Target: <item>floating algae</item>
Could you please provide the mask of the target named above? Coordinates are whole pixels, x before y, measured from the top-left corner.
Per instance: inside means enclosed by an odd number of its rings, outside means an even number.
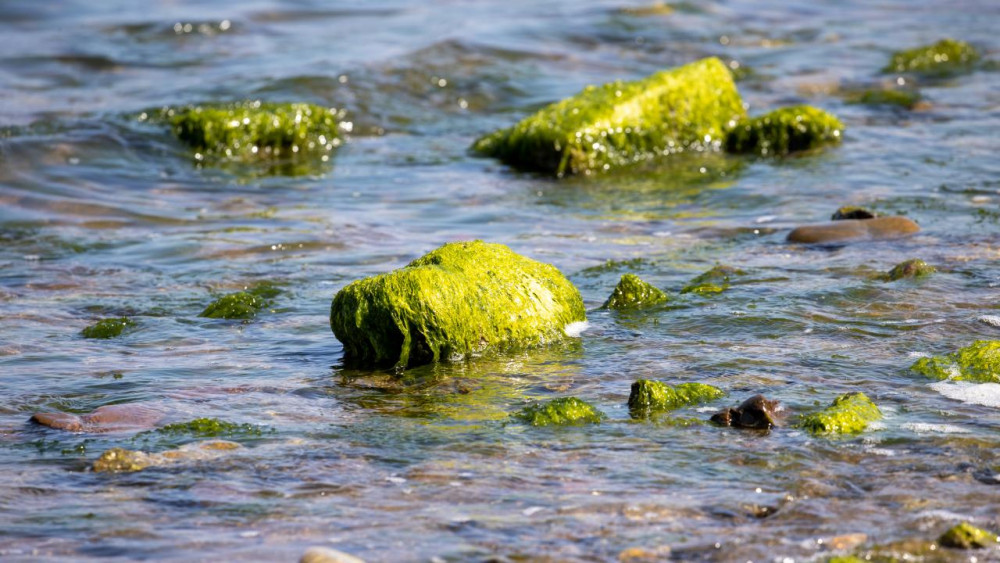
[[[857,392],[843,395],[836,398],[831,405],[824,410],[806,415],[801,418],[799,426],[814,434],[838,434],[859,433],[865,430],[869,423],[883,418],[881,412],[875,404],[863,393]]]
[[[958,381],[969,381],[979,383],[1000,383],[1000,341],[992,340],[980,340],[951,354],[947,355],[920,359],[911,366],[911,370],[931,378],[941,380],[950,379]]]
[[[625,274],[621,278],[611,295],[601,308],[620,310],[638,308],[657,304],[670,300],[664,292],[633,274]]]
[[[836,117],[820,109],[809,106],[800,105],[778,109],[756,118],[741,120],[727,135],[725,141],[726,150],[733,153],[756,154],[763,156],[782,156],[794,152],[808,150],[840,142],[844,126]]]

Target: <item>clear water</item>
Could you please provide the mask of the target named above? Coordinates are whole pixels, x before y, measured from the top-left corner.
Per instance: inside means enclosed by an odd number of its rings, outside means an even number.
[[[980,338],[1000,338],[1000,329],[978,318],[998,315],[1000,275],[1000,73],[985,71],[919,85],[931,107],[917,113],[847,105],[830,91],[839,83],[872,82],[891,51],[954,36],[974,43],[995,60],[1000,7],[994,2],[720,2],[683,4],[672,15],[639,17],[619,11],[628,1],[370,2],[363,6],[310,1],[0,3],[0,246],[0,558],[296,559],[309,545],[328,545],[374,561],[522,559],[609,560],[636,546],[681,560],[819,560],[834,536],[864,533],[869,544],[937,534],[960,518],[997,529],[1000,488],[975,477],[997,464],[1000,420],[995,402],[976,400],[975,391],[941,392],[905,369],[919,353],[945,353]],[[670,309],[623,315],[594,310],[580,340],[521,355],[411,370],[403,376],[346,370],[326,317],[333,293],[354,279],[395,268],[449,240],[483,238],[560,267],[596,309],[628,270],[672,292],[717,262],[739,266],[752,274],[718,298],[686,298]],[[756,71],[739,86],[753,113],[799,101],[831,109],[848,125],[844,145],[819,155],[766,163],[711,156],[678,159],[653,170],[560,182],[516,173],[465,152],[473,138],[592,83],[634,78],[713,54]],[[165,105],[248,98],[302,100],[348,108],[356,131],[324,173],[303,178],[194,167],[189,153],[162,130],[130,119],[132,113]],[[630,423],[625,405],[630,383],[638,377],[713,383],[730,393],[721,404],[677,413],[699,418],[760,391],[800,413],[847,391],[864,390],[880,404],[887,418],[863,437],[818,439],[785,427],[764,435],[705,426]],[[210,416],[267,428],[230,455],[120,475],[95,474],[87,468],[107,447],[140,447],[133,433],[75,434],[30,425],[28,417],[38,411],[88,412],[102,405],[135,402],[161,409],[167,422]],[[842,204],[861,204],[916,219],[924,231],[906,240],[816,250],[783,243],[790,226],[824,220]],[[502,423],[506,415],[529,401],[575,394],[600,406],[611,420],[597,427],[540,430]],[[274,310],[247,324],[196,317],[213,296],[263,280],[284,284]],[[941,270],[926,281],[885,284],[873,276],[910,257],[921,257]],[[133,315],[140,327],[119,340],[90,341],[78,332],[99,317]],[[754,506],[778,509],[765,519]]]

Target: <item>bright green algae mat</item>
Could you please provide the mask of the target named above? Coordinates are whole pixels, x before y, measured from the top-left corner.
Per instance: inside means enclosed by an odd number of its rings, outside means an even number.
[[[99,339],[106,339],[119,336],[127,329],[134,326],[137,323],[126,317],[112,318],[103,319],[94,324],[84,328],[81,332],[82,336],[86,338]]]
[[[980,383],[1000,383],[1000,340],[980,340],[953,353],[947,355],[920,359],[911,366],[911,370],[931,378],[940,380],[951,379],[961,381],[970,381]]]
[[[633,309],[669,301],[669,297],[661,290],[642,280],[634,274],[624,274],[608,299],[601,308],[618,310]]]
[[[696,147],[711,146],[721,140],[726,130],[747,114],[728,68],[718,58],[706,58],[675,69],[663,71],[634,82],[614,82],[600,86],[590,86],[575,96],[547,106],[512,127],[479,138],[472,147],[475,152],[497,158],[516,168],[558,175],[585,174],[628,165]]]
[[[694,382],[681,384],[672,387],[660,381],[641,379],[632,383],[628,404],[631,415],[635,418],[645,417],[653,413],[673,410],[681,407],[710,401],[724,396],[724,392],[717,388],[709,385]]]
[[[888,73],[912,73],[928,75],[943,75],[954,74],[968,71],[980,59],[980,55],[975,48],[965,42],[952,39],[944,39],[934,44],[896,52],[892,56],[890,62],[881,72]]]
[[[459,359],[485,353],[543,345],[566,337],[565,328],[570,323],[585,321],[585,309],[579,292],[555,267],[520,256],[504,245],[472,241],[447,244],[395,271],[353,282],[338,292],[332,302],[330,317],[331,329],[344,346],[345,360],[365,365],[393,365],[400,368],[444,360]]]
[[[575,397],[566,397],[552,400],[545,403],[529,405],[511,417],[517,420],[535,426],[568,425],[593,424],[600,423],[605,415],[588,403]]]
[[[726,150],[733,153],[756,154],[762,156],[782,156],[794,152],[808,150],[840,142],[844,126],[836,117],[820,109],[809,106],[800,105],[778,109],[756,118],[741,120],[727,135],[725,141]]]
[[[844,434],[859,433],[865,430],[869,423],[882,418],[882,413],[874,403],[863,393],[857,392],[843,395],[836,398],[830,406],[821,411],[805,415],[801,418],[799,426],[814,434]]]
[[[958,549],[979,549],[992,546],[996,546],[998,539],[997,535],[985,530],[976,527],[966,522],[962,522],[948,530],[939,538],[938,542],[943,546]]]

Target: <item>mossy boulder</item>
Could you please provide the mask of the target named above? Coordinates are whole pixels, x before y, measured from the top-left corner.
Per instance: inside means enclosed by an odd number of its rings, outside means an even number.
[[[120,317],[116,318],[111,318],[103,319],[94,324],[82,329],[81,334],[84,338],[101,339],[106,339],[120,336],[125,330],[135,326],[136,322],[126,317]]]
[[[870,422],[882,419],[882,413],[878,408],[864,393],[854,392],[837,397],[830,406],[823,410],[802,416],[799,426],[814,434],[848,434],[859,433],[865,430]]]
[[[618,310],[633,309],[662,303],[669,300],[668,295],[654,286],[642,280],[634,274],[625,274],[621,278],[611,295],[601,308]]]
[[[920,359],[911,366],[911,370],[931,378],[941,380],[949,379],[982,383],[1000,383],[1000,341],[994,340],[980,340],[953,353],[947,355]]]
[[[267,300],[250,292],[242,291],[225,295],[217,299],[205,308],[199,316],[208,318],[223,319],[241,319],[246,320],[253,319],[261,309],[267,306]]]
[[[906,278],[917,278],[926,276],[936,272],[935,268],[920,259],[911,259],[900,263],[893,267],[886,275],[887,281],[897,281]]]
[[[731,124],[745,116],[745,109],[728,68],[718,58],[708,58],[674,69],[663,71],[634,82],[614,82],[600,86],[589,86],[573,97],[551,104],[513,126],[482,137],[471,147],[476,153],[497,158],[516,168],[561,176],[599,172],[683,151],[718,144]]]
[[[998,538],[997,535],[982,529],[973,526],[967,522],[963,522],[951,528],[939,537],[938,542],[943,546],[958,549],[979,549],[997,545]]]
[[[815,107],[801,105],[778,109],[756,118],[742,120],[728,132],[725,141],[726,150],[733,153],[746,154],[756,154],[762,156],[782,156],[793,152],[804,151],[840,142],[844,126],[835,116]]]
[[[396,271],[353,282],[338,292],[332,302],[330,320],[333,333],[343,343],[345,357],[348,361],[365,365],[394,365],[399,368],[444,360],[460,359],[486,353],[539,346],[565,338],[567,324],[585,321],[585,309],[579,292],[555,267],[520,256],[504,245],[473,241],[446,244]]]
[[[709,385],[693,382],[670,386],[660,381],[641,379],[632,383],[628,404],[629,410],[633,418],[642,418],[658,412],[663,412],[677,409],[682,407],[711,401],[724,396],[724,392],[717,388]]]
[[[900,89],[867,89],[848,94],[846,98],[847,103],[874,106],[893,106],[908,109],[914,109],[922,101],[922,96],[916,90]]]
[[[534,426],[599,424],[606,416],[588,403],[575,397],[567,397],[552,400],[544,403],[529,405],[516,414],[512,415],[515,420]]]
[[[892,56],[888,65],[883,69],[883,73],[911,73],[931,76],[955,74],[970,71],[980,57],[978,51],[966,42],[950,39],[943,39],[934,44],[896,52]]]
[[[858,206],[841,206],[831,217],[831,221],[852,220],[859,220],[872,219],[878,217],[877,213],[866,208]]]
[[[729,288],[731,277],[746,275],[744,271],[730,266],[718,265],[701,274],[693,279],[685,286],[681,290],[681,294],[693,293],[699,295],[709,295],[722,292]]]

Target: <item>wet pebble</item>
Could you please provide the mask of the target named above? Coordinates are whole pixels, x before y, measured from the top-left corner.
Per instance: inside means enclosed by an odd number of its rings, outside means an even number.
[[[905,217],[893,216],[868,219],[847,219],[797,227],[786,237],[789,242],[809,244],[825,244],[867,240],[881,240],[899,238],[919,232],[920,228],[916,223]]]
[[[57,412],[49,413],[35,413],[29,421],[53,428],[73,432],[113,432],[143,430],[152,429],[163,417],[163,413],[156,409],[147,405],[139,403],[128,404],[110,405],[99,407],[90,413],[78,416],[73,414]]]
[[[752,429],[769,429],[779,424],[780,412],[783,408],[778,401],[768,399],[762,395],[755,395],[745,401],[735,408],[728,408],[715,414],[711,418],[712,422],[722,426],[731,426],[735,428]]]

